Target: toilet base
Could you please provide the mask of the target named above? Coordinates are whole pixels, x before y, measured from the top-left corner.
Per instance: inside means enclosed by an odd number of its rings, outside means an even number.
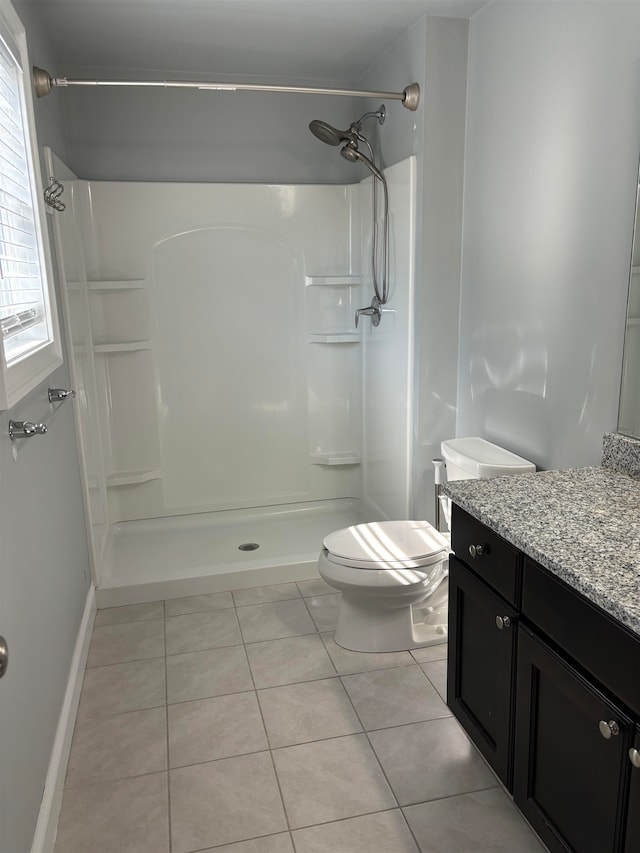
[[[376,607],[369,598],[364,607],[360,595],[354,597],[343,590],[334,641],[345,649],[363,652],[386,652],[403,651],[445,643],[448,638],[447,616],[448,596],[448,586],[446,578],[438,589],[429,597],[427,606],[404,605],[396,608]],[[424,621],[412,621],[422,616]]]

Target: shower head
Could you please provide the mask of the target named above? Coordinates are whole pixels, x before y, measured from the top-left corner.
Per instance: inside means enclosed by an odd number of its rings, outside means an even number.
[[[351,135],[350,131],[341,131],[336,129],[324,121],[315,119],[310,122],[309,127],[312,133],[321,141],[333,146],[337,146],[340,144],[349,140]]]
[[[386,117],[386,109],[383,103],[377,111],[371,112],[367,112],[356,121],[351,124],[348,130],[339,130],[321,120],[315,119],[310,122],[309,127],[311,131],[320,141],[333,146],[337,146],[343,143],[350,143],[355,145],[356,141],[359,137],[363,122],[368,118],[376,118],[381,126],[384,122]]]
[[[384,183],[386,182],[382,172],[378,169],[372,161],[358,150],[355,146],[348,144],[341,149],[341,156],[351,162],[355,162],[360,161],[364,163],[374,176]]]

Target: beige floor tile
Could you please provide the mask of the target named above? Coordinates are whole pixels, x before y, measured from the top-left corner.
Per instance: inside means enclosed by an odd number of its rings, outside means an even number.
[[[246,649],[256,688],[264,688],[331,677],[335,675],[335,669],[318,634],[270,641],[248,645]]]
[[[78,719],[94,718],[106,715],[162,706],[166,703],[165,672],[165,661],[162,657],[157,659],[133,662],[88,669],[86,670],[79,704]]]
[[[341,675],[399,666],[413,665],[414,661],[409,652],[405,651],[386,653],[373,653],[357,652],[345,649],[338,645],[335,641],[333,632],[321,633],[322,639],[337,670]]]
[[[127,622],[163,618],[164,616],[164,605],[162,601],[100,609],[96,612],[95,626],[102,626]]]
[[[297,853],[373,853],[419,853],[418,848],[399,809],[353,818],[294,831],[293,835]]]
[[[421,667],[424,673],[446,703],[447,687],[447,659],[421,663]]]
[[[170,771],[171,803],[171,818],[173,853],[182,853],[287,830],[287,825],[270,755],[265,752],[225,759]]]
[[[253,685],[244,648],[240,646],[228,647],[168,656],[166,660],[167,674],[167,695],[169,703],[180,702],[251,690]]]
[[[309,597],[318,595],[335,594],[336,590],[327,583],[321,578],[297,581],[298,588],[303,597]]]
[[[365,735],[360,734],[274,750],[273,755],[285,805],[292,829],[341,819],[395,807],[396,802]]]
[[[153,773],[167,769],[167,738],[166,711],[164,707],[143,710],[78,721],[74,734],[68,765],[65,786],[72,787]]]
[[[175,616],[205,611],[234,607],[234,603],[231,592],[222,592],[218,593],[211,593],[176,599],[170,599],[165,601],[165,616]]]
[[[411,654],[417,663],[422,663],[446,659],[448,652],[448,644],[446,642],[435,645],[411,650]]]
[[[339,606],[341,598],[341,593],[333,593],[306,597],[304,600],[318,631],[331,631],[335,630],[337,623]]]
[[[542,853],[546,850],[503,790],[496,788],[406,807],[404,813],[420,845],[421,853],[478,853],[485,850],[494,853]]]
[[[366,730],[378,729],[442,717],[450,716],[451,712],[417,664],[412,666],[391,668],[350,675],[342,677],[343,683]]]
[[[397,798],[401,806],[497,786],[497,780],[471,744],[456,720],[451,717],[371,732],[369,738]]]
[[[292,600],[278,601],[269,603],[238,607],[237,612],[245,642],[250,643],[314,633],[316,629],[301,598]]]
[[[140,621],[95,627],[93,632],[87,660],[87,667],[101,666],[136,660],[141,660],[161,657],[165,655],[164,638],[164,619],[153,619],[155,620]]]
[[[221,846],[203,851],[199,853],[294,853],[292,842],[289,833],[279,833],[279,834]]]
[[[155,853],[169,853],[169,843],[167,772],[69,789],[64,793],[54,853]]]
[[[295,583],[283,583],[232,591],[233,596],[236,606],[244,606],[300,598],[300,593]]]
[[[255,691],[251,691],[172,705],[168,709],[170,767],[178,767],[267,749],[268,745]]]
[[[242,639],[235,608],[201,612],[177,616],[171,616],[166,619],[166,643],[167,655],[172,655],[201,650],[241,644]]]
[[[272,748],[298,744],[320,739],[333,738],[362,731],[361,726],[340,680],[334,678],[260,690],[258,696],[270,744]]]

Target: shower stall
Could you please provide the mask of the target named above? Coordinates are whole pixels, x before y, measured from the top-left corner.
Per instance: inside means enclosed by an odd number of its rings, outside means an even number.
[[[69,356],[77,395],[75,403],[90,548],[99,607],[313,577],[323,537],[333,529],[364,521],[409,515],[416,165],[413,157],[386,169],[389,220],[388,297],[377,327],[364,315],[356,327],[355,313],[371,300],[372,183],[375,172],[359,184],[299,185],[141,183],[81,180],[51,151],[47,151],[49,173],[64,185],[65,211],[53,214]]]

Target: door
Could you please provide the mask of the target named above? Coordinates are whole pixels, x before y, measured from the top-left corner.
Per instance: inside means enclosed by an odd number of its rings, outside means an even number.
[[[511,790],[513,717],[513,691],[516,639],[516,611],[473,574],[461,561],[452,556],[450,560],[449,609],[448,703],[454,714],[506,786]]]
[[[627,753],[631,745],[632,727],[628,717],[567,663],[521,625],[519,636],[517,678],[518,689],[515,750],[514,801],[551,851],[571,851],[575,853],[614,853],[621,850],[622,835],[621,828],[630,769]]]
[[[628,756],[631,767],[631,776],[625,844],[624,849],[625,853],[637,853],[640,849],[640,727],[636,727],[634,741],[629,751]]]

